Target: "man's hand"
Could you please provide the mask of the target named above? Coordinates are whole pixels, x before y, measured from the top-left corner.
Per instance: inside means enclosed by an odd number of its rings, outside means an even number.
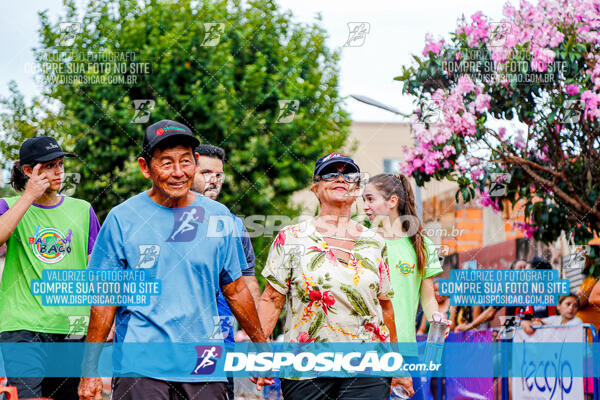
[[[221,286],[222,292],[232,312],[238,321],[242,329],[246,332],[253,342],[266,342],[267,338],[263,331],[257,312],[254,301],[243,279],[240,278],[232,282]]]
[[[462,332],[470,329],[468,324],[461,324],[457,326],[456,327],[454,331],[457,332]]]
[[[250,381],[256,384],[256,388],[258,392],[262,390],[264,386],[268,386],[274,384],[274,378],[260,377],[249,377]]]
[[[410,399],[414,394],[414,390],[413,386],[412,379],[411,377],[393,377],[392,379],[390,391],[396,386],[400,386],[406,390]]]
[[[102,390],[103,384],[101,378],[97,377],[82,377],[78,389],[78,395],[81,400],[102,400]]]
[[[28,181],[25,189],[24,196],[28,197],[34,201],[38,199],[44,194],[46,190],[50,185],[45,173],[40,173],[41,163],[38,163],[33,169],[32,174]]]
[[[101,378],[97,377],[97,368],[101,347],[100,343],[105,342],[114,320],[117,306],[92,306],[90,312],[90,321],[86,341],[90,344],[86,346],[84,357],[82,364],[84,377],[81,378],[78,393],[81,400],[102,400],[102,388],[103,386]]]

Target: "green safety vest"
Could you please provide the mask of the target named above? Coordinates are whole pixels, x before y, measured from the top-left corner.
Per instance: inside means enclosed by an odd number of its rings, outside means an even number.
[[[87,263],[90,216],[90,204],[85,201],[64,196],[62,203],[57,206],[46,208],[34,205],[30,206],[7,242],[7,253],[0,288],[0,331],[27,330],[37,332],[80,335],[86,333],[89,319],[89,306],[60,306],[42,305],[42,296],[33,296],[31,292],[32,280],[41,279],[43,269],[85,269]],[[15,204],[19,197],[4,198],[10,208]]]

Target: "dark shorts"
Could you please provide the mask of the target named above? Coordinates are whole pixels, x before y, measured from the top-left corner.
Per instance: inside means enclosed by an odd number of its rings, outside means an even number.
[[[53,378],[31,377],[20,378],[10,376],[11,369],[23,370],[25,367],[32,371],[32,375],[37,374],[43,376],[47,370],[46,359],[51,356],[43,353],[30,350],[32,351],[21,351],[17,354],[13,354],[9,351],[3,351],[3,355],[6,372],[8,376],[7,385],[17,387],[19,399],[47,397],[56,400],[75,400],[79,399],[77,392],[79,382],[79,378]],[[0,342],[8,343],[29,342],[80,342],[84,338],[68,339],[66,334],[53,334],[29,331],[27,330],[0,332]]]
[[[201,400],[206,399],[223,400],[227,400],[226,382],[189,383],[157,380],[156,379],[140,377],[115,377],[112,381],[112,400]]]
[[[295,380],[281,379],[281,387],[284,400],[307,400],[311,399],[352,400],[366,399],[373,400],[389,400],[390,394],[391,378],[319,378],[303,380]]]

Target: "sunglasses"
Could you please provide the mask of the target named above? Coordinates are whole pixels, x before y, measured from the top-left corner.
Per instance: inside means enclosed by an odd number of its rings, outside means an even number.
[[[327,182],[331,182],[337,180],[340,175],[342,176],[343,180],[347,183],[360,183],[360,173],[356,172],[346,172],[336,171],[327,173],[317,176],[318,180],[326,181]]]

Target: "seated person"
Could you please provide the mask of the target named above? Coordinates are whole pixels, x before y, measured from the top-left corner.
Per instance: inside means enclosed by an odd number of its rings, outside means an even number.
[[[566,296],[562,296],[559,300],[558,309],[560,315],[555,315],[540,319],[534,319],[530,321],[526,320],[521,321],[521,327],[526,334],[531,335],[535,332],[534,331],[533,327],[543,325],[578,325],[583,323],[581,319],[575,316],[579,308],[579,300],[577,296],[572,294]]]

